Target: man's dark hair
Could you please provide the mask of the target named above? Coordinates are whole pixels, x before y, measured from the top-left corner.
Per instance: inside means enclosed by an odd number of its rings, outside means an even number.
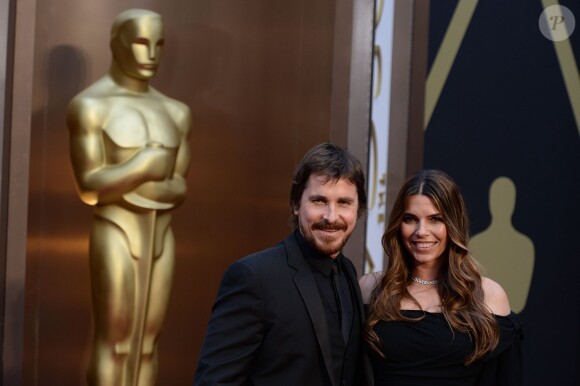
[[[336,145],[329,143],[322,143],[311,148],[304,156],[296,167],[292,181],[290,196],[290,207],[291,213],[290,224],[294,230],[298,227],[298,217],[294,214],[294,210],[299,209],[302,195],[306,187],[307,182],[312,174],[317,174],[328,177],[328,181],[333,180],[345,179],[356,186],[358,198],[358,209],[357,214],[359,218],[366,213],[367,207],[367,199],[365,185],[365,176],[360,162],[349,152],[345,149]]]

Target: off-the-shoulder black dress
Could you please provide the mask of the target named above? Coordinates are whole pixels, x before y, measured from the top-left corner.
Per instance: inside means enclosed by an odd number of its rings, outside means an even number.
[[[517,315],[513,313],[507,316],[495,316],[501,331],[500,342],[495,350],[482,359],[468,366],[464,366],[464,361],[472,351],[474,346],[468,334],[453,331],[441,313],[432,313],[415,310],[406,310],[402,313],[408,317],[416,318],[425,315],[423,319],[415,322],[403,321],[381,321],[375,325],[375,330],[382,343],[381,350],[385,357],[384,359],[371,350],[371,359],[373,366],[376,386],[518,386],[522,384],[521,354],[522,327]]]

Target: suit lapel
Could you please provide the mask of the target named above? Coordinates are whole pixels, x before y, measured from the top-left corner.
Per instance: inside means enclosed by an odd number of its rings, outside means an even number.
[[[302,298],[310,316],[327,371],[334,385],[334,381],[330,337],[323,305],[319,292],[310,267],[303,256],[293,234],[285,241],[285,245],[288,257],[288,264],[297,271],[294,277],[294,282]]]

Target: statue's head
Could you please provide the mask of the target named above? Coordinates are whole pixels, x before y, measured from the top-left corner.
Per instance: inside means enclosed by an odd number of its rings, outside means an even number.
[[[161,15],[151,11],[142,9],[130,9],[121,13],[116,17],[111,30],[110,45],[114,61],[122,72],[126,75],[134,78],[146,80],[152,78],[155,74],[159,63],[164,42],[163,31],[163,24]]]

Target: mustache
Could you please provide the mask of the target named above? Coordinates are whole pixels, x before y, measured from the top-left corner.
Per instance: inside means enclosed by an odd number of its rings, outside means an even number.
[[[312,228],[316,230],[336,230],[345,231],[347,230],[347,226],[345,223],[341,222],[334,222],[332,223],[327,220],[322,220],[318,222],[317,222],[312,225]]]

